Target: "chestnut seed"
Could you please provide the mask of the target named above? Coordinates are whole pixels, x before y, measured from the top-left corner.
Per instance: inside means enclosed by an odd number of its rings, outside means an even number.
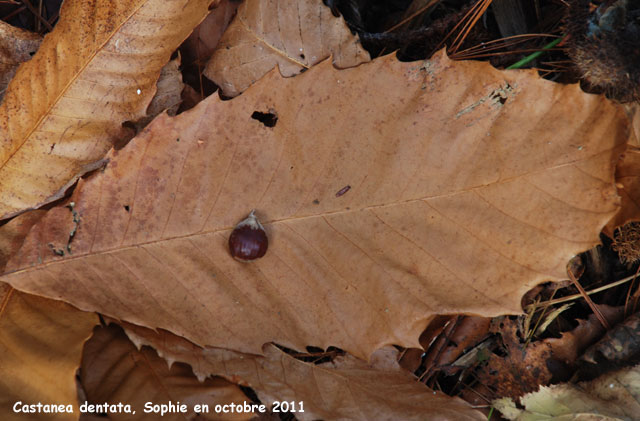
[[[268,247],[268,239],[264,228],[257,219],[254,214],[254,210],[252,210],[248,217],[236,225],[229,238],[229,247],[231,255],[237,260],[243,262],[247,262],[264,256]]]

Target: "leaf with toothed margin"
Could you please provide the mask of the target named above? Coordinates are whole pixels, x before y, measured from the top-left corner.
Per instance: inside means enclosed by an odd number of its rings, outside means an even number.
[[[163,114],[122,150],[111,152],[107,168],[81,181],[71,197],[76,215],[64,204],[51,210],[34,226],[1,279],[22,290],[69,301],[76,306],[149,327],[166,329],[198,343],[259,354],[265,342],[275,342],[293,348],[337,346],[363,358],[387,343],[417,348],[419,334],[437,313],[468,313],[486,316],[521,312],[520,296],[538,282],[564,277],[567,259],[599,242],[599,231],[619,207],[612,172],[630,132],[624,110],[600,96],[586,94],[576,85],[561,85],[540,79],[534,71],[498,71],[486,63],[452,62],[442,52],[428,62],[400,63],[391,55],[351,69],[337,70],[327,61],[294,78],[282,78],[276,70],[234,100],[223,101],[213,95],[175,119]],[[233,227],[254,208],[270,239],[267,255],[248,264],[235,261],[228,252],[228,237]],[[257,112],[274,116],[268,125],[253,116]],[[71,243],[68,234],[80,219]],[[51,252],[64,249],[64,257]]]

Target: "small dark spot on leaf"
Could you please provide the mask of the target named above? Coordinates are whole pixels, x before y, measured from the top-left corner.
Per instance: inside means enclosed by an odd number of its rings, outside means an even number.
[[[47,243],[48,246],[53,253],[54,254],[58,256],[64,256],[64,250],[57,248],[51,243]]]
[[[343,195],[349,191],[351,187],[349,184],[338,191],[335,195],[337,197],[339,197]]]
[[[178,138],[177,137],[176,142],[180,142],[180,138]]]
[[[238,386],[245,395],[254,403],[258,404],[262,404],[262,403],[259,399],[255,391],[249,387],[248,386],[244,386],[238,385]]]
[[[275,127],[276,124],[278,119],[277,115],[273,112],[269,112],[265,113],[257,111],[254,111],[252,115],[251,114],[251,118],[259,121],[265,125],[267,127]]]
[[[305,55],[304,54],[300,54],[300,58],[304,60],[305,59]]]
[[[31,56],[34,56],[36,52],[37,51],[33,51],[29,52],[30,57]]]
[[[321,202],[317,199],[314,199],[312,203],[316,205],[317,205]]]
[[[126,212],[129,212],[130,210],[130,209],[129,205],[125,205],[123,206]]]

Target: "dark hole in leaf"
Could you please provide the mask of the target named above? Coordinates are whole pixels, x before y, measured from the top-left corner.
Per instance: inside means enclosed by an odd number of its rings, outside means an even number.
[[[253,403],[260,404],[262,403],[253,389],[247,386],[238,385],[241,390]]]
[[[131,121],[126,121],[121,124],[124,129],[124,134],[120,137],[115,139],[113,146],[115,150],[120,150],[124,148],[128,143],[137,133],[137,129],[135,123]]]
[[[278,118],[276,114],[271,112],[265,113],[257,111],[254,111],[252,115],[251,114],[251,118],[259,121],[265,125],[267,127],[275,127],[275,126],[277,122]]]
[[[502,94],[498,92],[494,92],[491,98],[494,101],[503,105],[507,102],[507,96]]]
[[[497,348],[493,349],[492,348],[492,353],[500,357],[506,357],[508,356],[508,352],[504,349],[500,347]]]
[[[304,54],[300,54],[300,58],[304,60],[305,59],[305,55]]]
[[[307,352],[312,353],[320,353],[324,352],[324,349],[319,347],[311,346],[306,346],[306,348]]]
[[[125,205],[123,206],[126,212],[129,212],[130,210],[130,209],[129,205]]]

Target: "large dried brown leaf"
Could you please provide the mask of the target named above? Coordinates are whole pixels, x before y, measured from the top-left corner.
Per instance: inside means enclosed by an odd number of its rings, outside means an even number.
[[[622,111],[602,97],[582,93],[578,86],[563,86],[539,79],[535,72],[501,72],[484,63],[451,62],[442,54],[425,63],[401,63],[391,57],[339,72],[328,61],[295,78],[283,78],[275,71],[231,102],[210,97],[195,108],[174,118],[160,116],[121,152],[113,151],[106,169],[80,182],[71,199],[75,207],[56,207],[33,228],[3,279],[21,290],[67,300],[82,309],[92,310],[149,327],[161,327],[200,343],[259,354],[263,343],[274,341],[292,348],[337,346],[363,358],[388,343],[418,348],[418,337],[434,314],[461,312],[487,316],[521,312],[520,297],[537,282],[564,277],[567,259],[598,242],[600,229],[619,207],[613,180],[613,167],[627,139],[627,121]],[[230,229],[254,207],[270,235],[270,248],[265,257],[249,265],[234,261],[226,250]],[[255,111],[277,113],[276,127],[267,127],[251,117]],[[349,184],[352,188],[343,195],[335,194]]]
[[[161,68],[169,59],[171,53],[206,14],[209,0],[100,0],[94,1],[70,0],[64,2],[60,12],[61,17],[53,32],[46,37],[34,58],[21,67],[9,86],[0,109],[0,217],[7,217],[28,208],[39,206],[60,194],[64,186],[100,159],[122,133],[121,122],[135,120],[145,115],[147,105],[155,93],[155,84]]]
[[[233,403],[240,404],[249,400],[237,386],[221,378],[209,378],[200,383],[188,365],[181,363],[172,364],[171,367],[151,349],[146,347],[138,351],[119,327],[112,325],[108,327],[98,327],[84,348],[80,373],[80,381],[89,403],[96,404],[116,404],[120,402],[130,405],[135,414],[112,412],[108,412],[109,420],[145,420],[159,418],[170,421],[185,420],[245,420],[251,418],[251,414],[229,414],[215,413],[214,409],[217,404],[223,405]],[[143,412],[147,401],[156,404],[166,404],[170,401],[187,405],[187,413],[169,413],[162,416]],[[198,416],[193,412],[196,404],[209,406],[210,412]]]
[[[22,293],[15,290],[6,284],[0,282],[0,420],[77,420],[78,416],[75,373],[79,366],[84,343],[91,335],[92,327],[99,321],[95,314],[82,312],[64,303]],[[15,413],[12,408],[17,401],[26,404],[51,404],[74,405],[72,414],[64,413]]]
[[[128,335],[137,346],[150,345],[169,361],[180,361],[190,364],[199,377],[218,375],[248,385],[255,391],[262,402],[271,407],[274,401],[303,402],[304,412],[294,412],[295,416],[301,420],[325,419],[330,420],[481,420],[486,418],[459,399],[431,391],[397,365],[397,350],[385,348],[374,353],[371,365],[359,360],[350,355],[339,357],[332,362],[319,365],[302,362],[283,352],[273,345],[265,345],[264,356],[257,356],[216,348],[201,348],[181,338],[164,331],[156,332],[126,323],[125,328]]]
[[[246,0],[238,9],[237,15],[223,36],[207,65],[204,74],[218,85],[223,93],[228,96],[236,96],[276,66],[284,77],[293,76],[331,56],[337,68],[352,67],[370,60],[369,54],[360,46],[357,36],[353,35],[342,19],[334,17],[329,8],[324,5],[321,0]]]
[[[20,64],[31,59],[32,55],[36,52],[42,40],[40,35],[18,28],[12,26],[3,21],[0,21],[0,99],[2,99],[10,80],[11,80]]]

